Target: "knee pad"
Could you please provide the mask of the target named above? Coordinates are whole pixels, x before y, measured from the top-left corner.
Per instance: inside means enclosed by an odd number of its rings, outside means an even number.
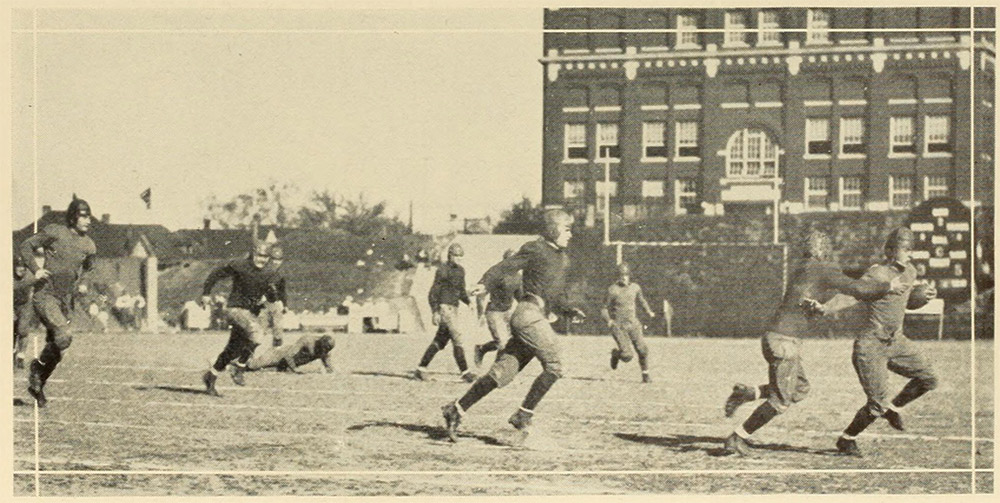
[[[872,400],[870,400],[866,403],[865,407],[872,416],[877,417],[881,417],[885,413],[886,409],[883,405],[879,403]]]
[[[623,362],[629,362],[633,359],[633,355],[630,353],[619,353],[619,357],[617,358]]]
[[[503,387],[511,383],[519,371],[518,359],[504,355],[501,355],[495,362],[487,374],[496,382],[498,387]]]
[[[636,351],[640,358],[645,358],[647,357],[649,353],[648,348],[644,343],[643,345],[639,345],[636,349]]]
[[[563,367],[560,361],[555,361],[553,362],[542,362],[543,372],[553,375],[556,379],[563,377]]]

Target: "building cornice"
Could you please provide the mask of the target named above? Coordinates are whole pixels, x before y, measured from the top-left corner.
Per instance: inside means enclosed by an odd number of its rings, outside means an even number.
[[[744,49],[720,49],[714,44],[708,44],[704,50],[641,52],[634,47],[627,47],[624,53],[559,54],[554,48],[549,54],[538,61],[546,66],[549,81],[558,80],[560,70],[602,69],[623,69],[629,81],[635,78],[640,67],[703,67],[709,77],[714,77],[722,65],[784,64],[792,75],[798,74],[803,63],[829,63],[869,61],[876,73],[882,73],[886,60],[921,60],[956,59],[963,70],[968,69],[970,62],[970,47],[980,47],[993,54],[994,48],[985,40],[972,45],[969,35],[962,35],[958,41],[896,44],[886,44],[884,38],[875,38],[870,45],[844,45],[802,46],[795,40],[785,47],[748,48]]]

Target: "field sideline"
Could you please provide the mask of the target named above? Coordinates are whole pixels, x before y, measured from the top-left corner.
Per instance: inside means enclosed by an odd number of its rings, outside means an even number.
[[[975,457],[975,492],[993,492],[993,341],[977,341],[975,443],[972,436],[971,347],[968,341],[919,342],[940,374],[940,387],[905,410],[908,432],[898,433],[881,420],[858,440],[867,455],[860,459],[835,456],[832,443],[865,399],[850,363],[851,340],[805,340],[803,357],[812,386],[811,397],[757,434],[757,456],[745,459],[718,456],[722,440],[753,408],[745,405],[732,420],[722,416],[722,404],[735,380],[756,384],[767,380],[758,339],[649,339],[654,384],[642,385],[635,361],[611,371],[608,365],[609,337],[578,336],[563,338],[568,377],[558,382],[539,408],[529,449],[511,449],[501,444],[511,431],[506,422],[541,368],[533,361],[510,387],[496,391],[466,414],[457,445],[445,441],[439,407],[466,390],[449,351],[441,352],[431,365],[433,382],[417,382],[407,378],[431,336],[335,334],[334,375],[321,374],[318,362],[305,367],[303,376],[264,372],[247,375],[247,387],[236,387],[227,376],[220,376],[221,399],[203,395],[200,375],[226,342],[223,332],[169,334],[79,334],[46,389],[51,404],[40,412],[38,490],[44,496],[239,495],[509,495],[680,493],[970,493]],[[34,411],[25,391],[26,373],[18,370],[14,377],[14,484],[17,497],[36,494]]]

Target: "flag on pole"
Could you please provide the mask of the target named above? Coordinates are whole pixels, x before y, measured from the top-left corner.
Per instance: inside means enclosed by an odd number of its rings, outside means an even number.
[[[149,209],[151,208],[151,187],[150,187],[146,189],[140,194],[141,199],[146,203],[146,208]]]

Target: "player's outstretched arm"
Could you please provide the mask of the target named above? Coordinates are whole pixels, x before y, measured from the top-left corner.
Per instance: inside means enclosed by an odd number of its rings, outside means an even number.
[[[651,308],[644,295],[643,291],[640,286],[636,283],[637,293],[637,299],[640,305],[645,311],[650,318],[655,318],[655,312]]]
[[[894,289],[893,283],[875,268],[870,269],[860,279],[854,279],[848,276],[831,264],[830,268],[825,271],[825,283],[831,288],[842,294],[847,295],[863,301],[877,300],[887,294]]]
[[[35,250],[40,248],[47,249],[56,239],[55,235],[49,232],[48,226],[37,233],[24,240],[19,247],[19,252],[25,264],[32,273],[36,273],[40,268],[34,258],[34,254]]]

